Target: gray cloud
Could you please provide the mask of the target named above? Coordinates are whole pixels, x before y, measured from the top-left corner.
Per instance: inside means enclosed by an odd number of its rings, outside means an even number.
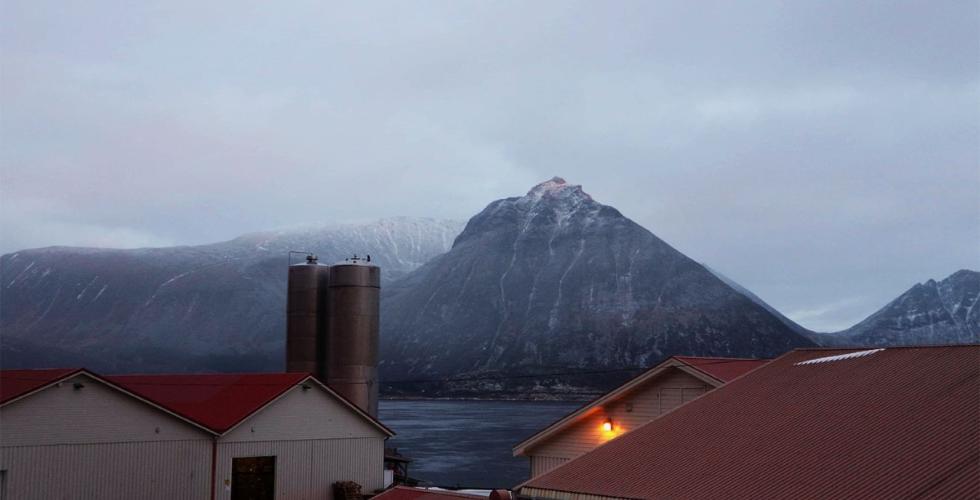
[[[244,232],[305,222],[354,220],[398,214],[467,218],[493,199],[521,194],[537,181],[560,174],[644,225],[683,251],[730,276],[808,327],[826,330],[850,325],[916,282],[980,264],[980,110],[980,14],[976,2],[909,3],[879,2],[655,2],[331,3],[177,3],[84,2],[57,6],[11,1],[2,17],[0,251],[55,244],[129,246],[201,243],[230,238]]]

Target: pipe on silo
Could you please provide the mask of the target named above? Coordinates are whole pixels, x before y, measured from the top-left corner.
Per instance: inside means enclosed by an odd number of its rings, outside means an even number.
[[[372,416],[377,416],[378,402],[378,374],[380,269],[367,261],[355,258],[330,266],[327,301],[327,339],[325,347],[326,371],[326,381],[329,386]]]
[[[323,380],[324,352],[326,325],[325,317],[327,288],[329,277],[329,266],[318,264],[315,256],[310,255],[305,262],[292,265],[288,267],[287,300],[286,372],[312,373]]]

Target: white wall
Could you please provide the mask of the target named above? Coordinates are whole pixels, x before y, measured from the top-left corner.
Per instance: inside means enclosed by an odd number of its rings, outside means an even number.
[[[207,498],[209,494],[211,439],[207,433],[83,375],[79,376],[0,408],[0,470],[5,470],[6,499],[141,499]],[[85,385],[82,389],[74,389],[75,381]]]
[[[293,388],[276,401],[219,439],[218,452],[218,499],[229,499],[232,474],[232,459],[236,457],[276,456],[276,498],[332,498],[332,484],[337,481],[354,481],[362,485],[364,494],[383,487],[383,463],[385,434],[376,427],[357,415],[320,387],[310,383],[305,391],[300,387]]]
[[[208,433],[101,383],[82,374],[0,408],[0,446],[35,446],[39,445],[210,439]],[[75,382],[85,385],[80,389],[73,388]]]

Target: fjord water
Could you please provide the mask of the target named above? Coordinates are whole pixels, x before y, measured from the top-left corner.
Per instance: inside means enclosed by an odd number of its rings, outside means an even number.
[[[397,447],[399,452],[413,460],[409,467],[410,476],[436,486],[483,488],[510,488],[528,478],[529,467],[527,458],[511,456],[514,445],[582,405],[578,402],[436,400],[384,400],[380,402],[379,415],[382,422],[397,434],[385,446]]]

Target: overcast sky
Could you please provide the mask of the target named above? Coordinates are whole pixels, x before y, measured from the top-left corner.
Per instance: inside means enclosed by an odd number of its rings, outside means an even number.
[[[356,2],[49,2],[5,0],[0,19],[0,129],[1,133],[0,252],[49,245],[132,247],[213,242],[251,231],[310,222],[345,222],[400,214],[466,219],[494,199],[522,194],[536,183],[557,174],[617,208],[683,252],[733,278],[803,325],[818,330],[844,329],[916,283],[980,265],[980,14],[977,2],[689,2]]]

